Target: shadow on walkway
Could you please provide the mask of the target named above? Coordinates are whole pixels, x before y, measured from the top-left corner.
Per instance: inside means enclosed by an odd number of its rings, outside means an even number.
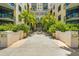
[[[77,48],[71,48],[63,47],[59,47],[63,49],[71,52],[71,54],[66,54],[69,56],[79,56],[79,49]]]
[[[7,47],[2,47],[4,48],[0,47],[0,50],[2,50],[6,48]]]
[[[79,56],[79,49],[77,48],[73,49],[76,50],[67,56]]]

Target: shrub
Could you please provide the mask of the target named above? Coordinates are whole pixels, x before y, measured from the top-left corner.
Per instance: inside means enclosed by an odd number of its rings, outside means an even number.
[[[20,30],[24,31],[25,32],[29,32],[30,29],[28,28],[30,27],[25,24],[17,24],[19,25],[11,24],[7,24],[5,25],[1,25],[0,27],[0,31],[11,31],[16,32]]]
[[[57,21],[59,22],[56,22],[55,26],[57,30],[62,31],[62,32],[66,31],[66,25],[64,23]]]
[[[15,32],[19,31],[19,28],[16,24],[13,28],[12,26],[12,31]]]
[[[28,25],[26,24],[19,24],[21,25],[17,25],[18,29],[19,30],[23,30],[25,32],[29,32],[30,29]]]
[[[79,29],[79,24],[66,24],[66,30],[69,31],[78,31]]]
[[[48,30],[48,32],[49,32],[52,33],[50,32],[55,33],[56,31],[56,27],[53,25],[51,25]]]
[[[50,26],[56,23],[56,19],[53,14],[48,13],[48,14],[42,17],[40,22],[41,22],[43,28],[46,32],[48,30]]]
[[[0,26],[0,31],[6,31],[6,27],[4,26]]]
[[[15,25],[12,24],[8,24],[4,25],[1,25],[0,27],[0,31],[12,31],[12,27]]]
[[[12,31],[13,27],[17,25],[14,24],[7,24],[3,26],[7,27],[5,29],[9,31]]]

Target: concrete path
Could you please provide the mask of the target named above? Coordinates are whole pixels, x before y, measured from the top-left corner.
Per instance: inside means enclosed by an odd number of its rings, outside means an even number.
[[[0,51],[0,55],[7,56],[65,56],[71,54],[71,51],[68,49],[63,47],[67,47],[67,46],[58,40],[53,39],[49,36],[44,33],[40,34],[42,33],[38,33],[36,32],[34,33],[30,36],[26,38],[15,43],[9,47],[5,49],[1,50]]]

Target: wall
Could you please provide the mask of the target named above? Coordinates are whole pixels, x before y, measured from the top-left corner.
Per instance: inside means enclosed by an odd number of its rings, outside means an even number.
[[[14,42],[18,41],[23,38],[23,31],[14,32],[10,31],[4,31],[0,32],[0,48],[3,47],[7,47],[14,43]]]
[[[56,38],[60,40],[70,47],[75,48],[79,47],[78,46],[78,32],[74,31],[68,31],[64,32],[56,31]]]

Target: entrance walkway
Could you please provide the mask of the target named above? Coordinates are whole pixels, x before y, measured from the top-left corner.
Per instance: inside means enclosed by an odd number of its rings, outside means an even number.
[[[1,50],[0,51],[0,55],[14,56],[12,55],[17,56],[59,56],[57,55],[62,56],[71,54],[71,51],[68,49],[62,48],[66,46],[66,45],[61,42],[57,40],[53,39],[49,36],[44,33],[40,33],[36,32],[34,33],[30,36],[29,37],[19,41],[15,43],[8,48]]]

